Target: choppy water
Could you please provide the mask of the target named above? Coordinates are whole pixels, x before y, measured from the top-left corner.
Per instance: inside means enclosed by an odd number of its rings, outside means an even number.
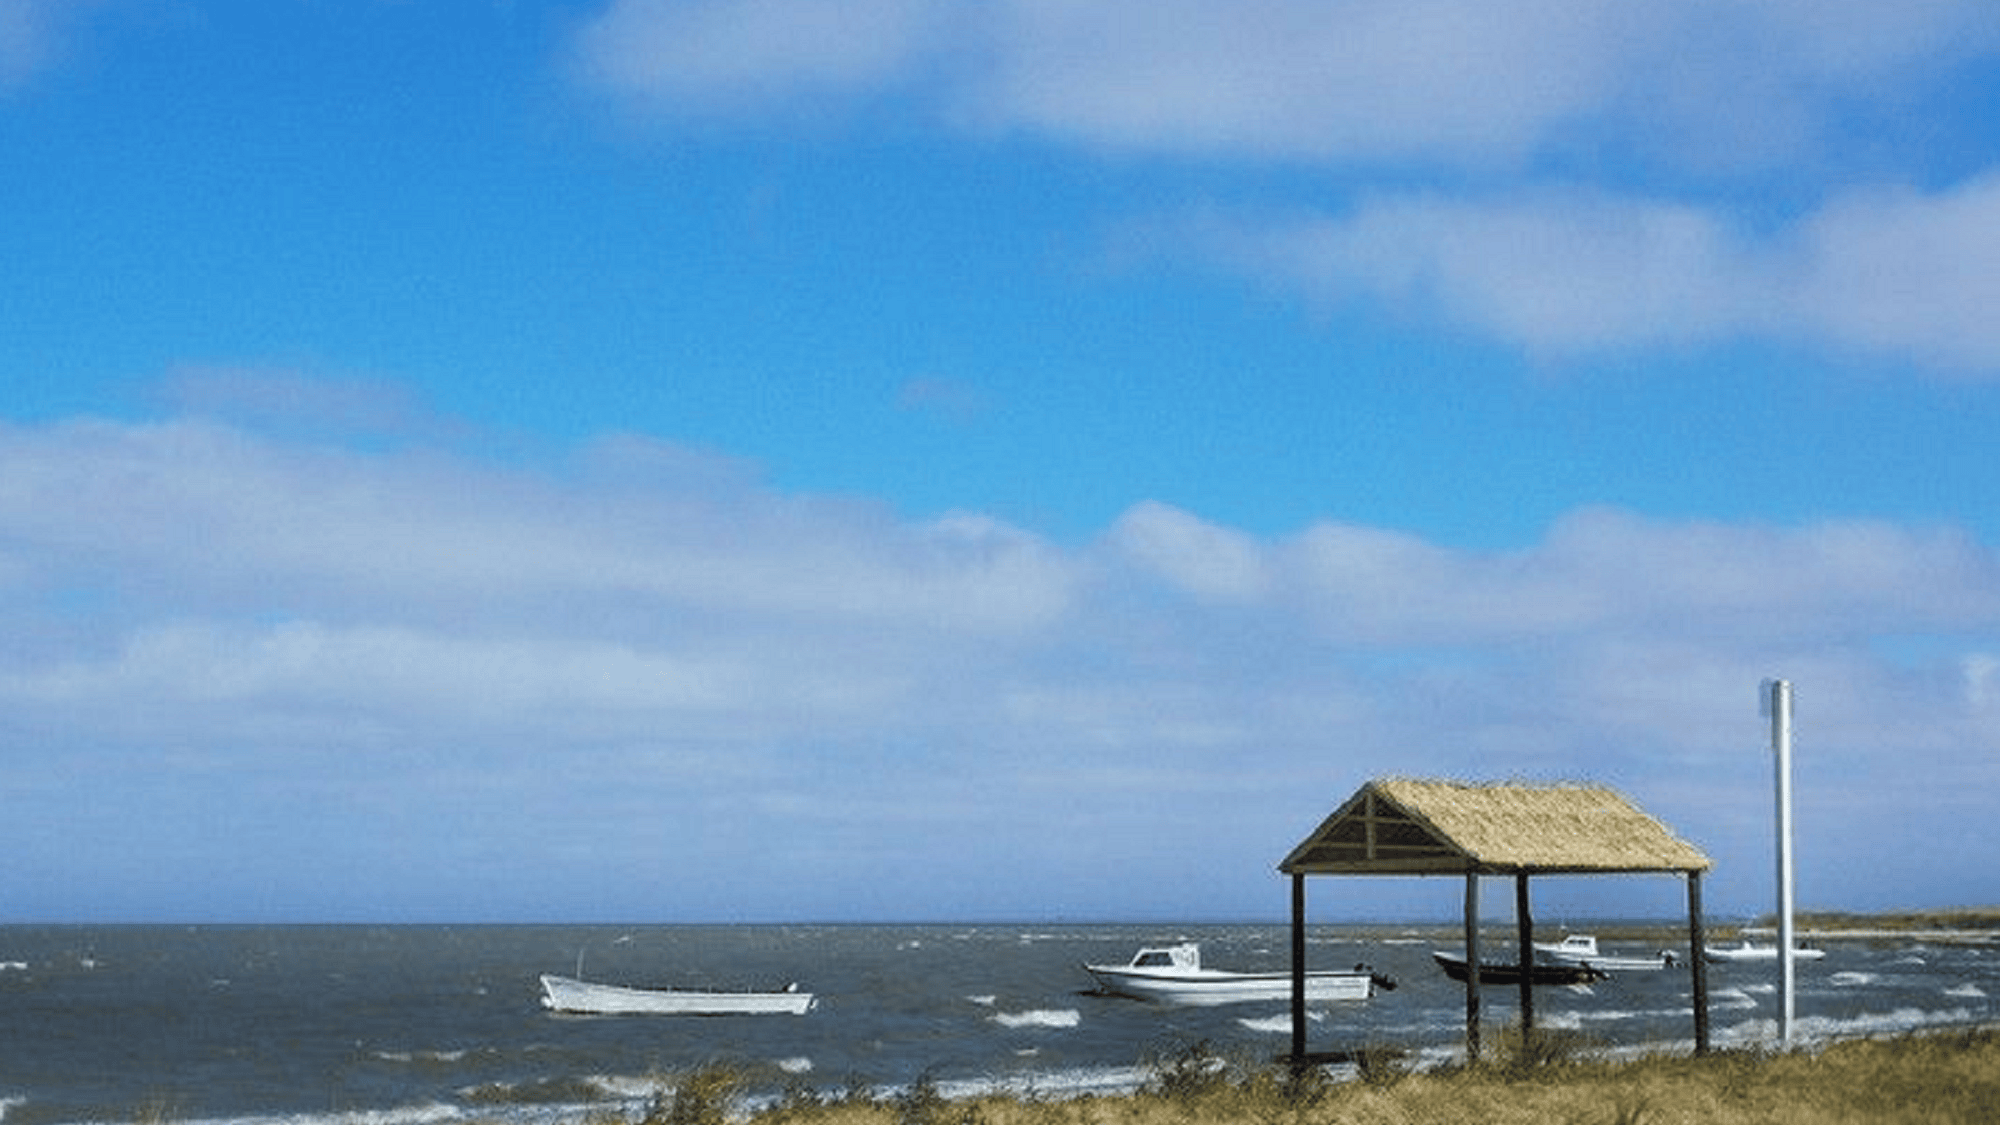
[[[637,1106],[671,1072],[722,1061],[754,1072],[762,1089],[896,1087],[925,1077],[950,1094],[1011,1082],[1045,1094],[1132,1085],[1145,1060],[1205,1040],[1219,1051],[1277,1055],[1290,1047],[1284,1003],[1179,1010],[1093,995],[1081,961],[1124,961],[1139,944],[1199,939],[1206,963],[1234,969],[1284,968],[1289,935],[1281,925],[967,925],[963,926],[0,927],[0,1120],[7,1125],[131,1121],[145,1115],[235,1125],[415,1125],[466,1120],[536,1123]],[[1799,966],[1795,1033],[1808,1039],[1973,1024],[2000,1019],[2000,948],[1890,941],[1829,944],[1826,959]],[[1428,951],[1458,945],[1455,927],[1313,927],[1309,957],[1314,968],[1369,964],[1402,984],[1371,1001],[1317,1008],[1310,1032],[1313,1050],[1388,1044],[1443,1054],[1461,1041],[1464,991],[1432,966]],[[536,975],[575,970],[580,954],[589,977],[624,982],[769,986],[795,979],[821,998],[807,1016],[566,1018],[541,1011]],[[1625,974],[1587,988],[1537,990],[1539,1018],[1613,1044],[1679,1043],[1692,1037],[1687,974],[1683,971]],[[1710,966],[1712,1027],[1719,1046],[1771,1037],[1778,1008],[1775,966]],[[1514,1016],[1514,989],[1488,988],[1483,1004],[1489,1028]],[[1645,953],[1676,943],[1670,926],[1653,937],[1606,943],[1607,952]]]

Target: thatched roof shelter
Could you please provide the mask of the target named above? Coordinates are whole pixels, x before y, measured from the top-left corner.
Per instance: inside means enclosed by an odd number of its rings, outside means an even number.
[[[1368,782],[1305,838],[1278,865],[1293,880],[1293,1058],[1304,1061],[1304,879],[1312,875],[1452,875],[1465,879],[1468,1053],[1479,1053],[1479,878],[1512,875],[1516,880],[1517,965],[1533,961],[1528,882],[1531,875],[1665,873],[1683,875],[1688,882],[1690,953],[1697,1051],[1706,1050],[1708,1034],[1699,879],[1713,864],[1705,854],[1608,787],[1577,784],[1483,784],[1392,778]],[[1534,1027],[1530,975],[1521,973],[1520,996],[1524,1028]]]
[[[1579,785],[1468,784],[1435,780],[1386,779],[1368,782],[1292,851],[1278,867],[1287,874],[1332,875],[1515,874],[1521,872],[1578,874],[1707,871],[1713,864],[1703,853],[1608,787]]]

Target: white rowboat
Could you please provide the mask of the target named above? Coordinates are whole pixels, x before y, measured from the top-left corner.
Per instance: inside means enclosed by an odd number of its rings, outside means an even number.
[[[1775,944],[1754,944],[1745,939],[1739,946],[1732,948],[1711,947],[1704,951],[1708,961],[1721,963],[1774,962],[1778,959],[1779,951]],[[1795,960],[1816,960],[1825,957],[1824,951],[1816,948],[1795,948],[1792,953]]]
[[[814,1006],[815,997],[792,983],[777,991],[629,987],[589,982],[563,976],[541,975],[543,1006],[558,1013],[609,1015],[655,1014],[662,1015],[731,1015],[780,1014],[803,1015]]]

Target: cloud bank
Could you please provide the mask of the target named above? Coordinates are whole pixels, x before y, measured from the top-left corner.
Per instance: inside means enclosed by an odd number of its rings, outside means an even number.
[[[872,503],[771,490],[746,466],[633,437],[612,437],[541,470],[501,466],[429,446],[385,450],[284,438],[192,416],[143,423],[80,419],[0,431],[0,704],[16,753],[5,808],[31,913],[95,910],[62,888],[85,886],[127,911],[200,909],[148,902],[146,889],[231,855],[205,887],[279,912],[308,900],[365,915],[606,915],[636,878],[657,889],[661,906],[707,916],[871,916],[870,886],[950,916],[1055,910],[1105,915],[1259,910],[1269,863],[1359,781],[1379,773],[1592,778],[1624,787],[1719,856],[1719,909],[1759,895],[1765,783],[1754,689],[1773,673],[1800,683],[1804,806],[1865,790],[1887,823],[1948,835],[1983,832],[2000,762],[2000,555],[1953,527],[1842,521],[1790,527],[1654,520],[1620,509],[1578,509],[1517,552],[1469,552],[1390,529],[1322,522],[1281,537],[1257,537],[1159,503],[1138,503],[1092,540],[1067,546],[974,514],[913,521]],[[1821,817],[1804,877],[1844,903],[1882,895],[1858,843]],[[464,888],[465,901],[400,902],[383,873],[416,867]],[[1127,902],[1086,872],[1132,869],[1131,887],[1188,886],[1186,902]],[[1172,878],[1176,835],[1199,840],[1205,887]]]

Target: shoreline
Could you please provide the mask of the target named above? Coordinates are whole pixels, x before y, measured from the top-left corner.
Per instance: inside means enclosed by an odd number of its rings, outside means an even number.
[[[1795,927],[1793,936],[1800,941],[1824,942],[1905,940],[1954,945],[2000,945],[2000,930],[1944,929],[1929,930],[1886,928],[1811,928]],[[1776,938],[1776,926],[1743,926],[1737,933],[1761,937]]]

